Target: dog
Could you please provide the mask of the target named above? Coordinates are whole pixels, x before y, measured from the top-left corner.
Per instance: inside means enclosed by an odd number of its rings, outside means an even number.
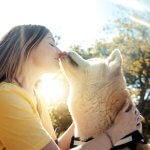
[[[113,123],[118,113],[121,109],[125,103],[125,99],[129,99],[130,106],[134,105],[127,89],[126,82],[122,70],[122,58],[121,54],[119,50],[114,50],[107,59],[103,59],[97,58],[85,60],[79,55],[75,52],[70,52],[64,57],[60,58],[60,64],[61,68],[68,80],[70,85],[70,91],[68,101],[68,107],[74,123],[75,125],[75,132],[72,138],[71,147],[75,147],[78,145],[88,141],[96,137],[107,130]],[[148,150],[149,148],[141,133],[139,131],[135,131],[122,139],[115,144],[114,150],[117,149]]]

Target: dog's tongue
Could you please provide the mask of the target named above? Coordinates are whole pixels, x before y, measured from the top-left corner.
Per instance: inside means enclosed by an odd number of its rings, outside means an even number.
[[[68,55],[69,54],[65,51],[59,53],[59,58],[61,58]]]

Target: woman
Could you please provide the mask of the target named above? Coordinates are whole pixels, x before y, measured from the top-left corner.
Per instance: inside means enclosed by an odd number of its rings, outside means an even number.
[[[65,150],[69,149],[70,140],[73,135],[73,123],[69,128],[64,134],[63,136],[58,139],[58,143],[54,141],[56,141],[56,137],[49,116],[46,106],[43,101],[40,100],[34,88],[40,76],[45,73],[53,73],[59,71],[59,58],[61,51],[56,47],[55,42],[50,31],[46,27],[38,25],[24,25],[15,27],[4,37],[0,43],[0,150],[4,149],[13,150],[41,150],[39,149],[48,150]],[[114,124],[111,128],[107,130],[107,134],[102,134],[95,139],[79,147],[75,148],[77,150],[98,150],[101,146],[101,150],[107,150],[111,148],[113,144],[124,136],[140,127],[137,125],[140,124],[139,114],[134,106],[130,111],[126,112],[128,105],[127,103],[120,112],[117,117]]]

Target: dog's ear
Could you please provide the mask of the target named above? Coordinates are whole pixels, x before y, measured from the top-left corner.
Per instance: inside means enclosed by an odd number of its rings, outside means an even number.
[[[110,55],[108,58],[108,65],[110,69],[110,70],[115,71],[121,71],[122,59],[122,57],[120,51],[117,49],[115,49]]]

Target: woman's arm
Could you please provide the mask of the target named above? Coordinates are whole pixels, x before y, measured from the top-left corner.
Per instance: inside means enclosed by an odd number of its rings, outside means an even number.
[[[129,106],[129,103],[127,103],[119,113],[116,118],[114,123],[107,131],[111,138],[113,143],[114,144],[120,140],[121,138],[130,133],[138,129],[140,127],[136,125],[139,124],[140,124],[140,115],[139,113],[135,113],[136,109],[137,108],[133,106],[130,110],[131,111],[126,112]],[[96,138],[82,145],[72,149],[73,150],[100,150],[98,149],[104,150],[108,150],[112,147],[111,142],[107,135],[104,133],[103,133]],[[71,126],[59,140],[60,143],[59,144],[60,148],[58,148],[54,142],[50,142],[43,150],[69,150],[70,140],[73,134],[73,123]]]
[[[111,144],[107,136],[104,133],[102,134],[96,138],[88,142],[81,146],[79,146],[75,148],[71,149],[74,150],[101,150],[99,149],[104,150],[109,150],[111,148]],[[43,150],[69,150],[70,140],[70,139],[67,141],[66,142],[67,138],[66,139],[65,135],[63,135],[64,137],[60,140],[59,139],[60,144],[59,142],[59,149],[57,146],[54,142],[55,141],[51,141]],[[107,131],[110,135],[115,143],[115,141],[117,142],[122,137],[120,132],[118,132],[118,130],[119,126],[118,128],[116,125],[114,125],[109,129]],[[65,134],[67,134],[66,132]]]
[[[73,136],[74,130],[74,125],[72,122],[72,124],[67,130],[58,140],[58,145],[55,145],[57,144],[53,141],[55,140],[52,140],[48,143],[50,144],[48,144],[42,149],[45,150],[69,150],[70,146],[71,138]]]
[[[113,147],[112,146],[111,141],[112,139],[112,143],[114,144],[120,140],[121,138],[130,133],[140,128],[140,121],[141,122],[139,118],[140,118],[140,114],[135,112],[137,112],[135,105],[129,110],[131,111],[126,112],[129,106],[129,103],[126,103],[122,110],[119,113],[116,118],[114,123],[111,128],[110,128],[104,133],[100,135],[96,138],[84,144],[83,145],[76,148],[73,148],[73,150],[104,150],[108,150]],[[111,139],[110,140],[106,134],[106,132],[108,133]],[[138,125],[139,123],[139,126],[136,125]]]
[[[67,130],[58,140],[58,146],[59,146],[61,150],[69,150],[70,146],[71,138],[73,136],[74,132],[74,124],[72,123],[71,125]]]
[[[110,141],[105,133],[103,133],[96,138],[82,145],[72,149],[73,150],[110,150],[112,146],[111,147],[111,143]],[[118,133],[118,128],[120,128],[115,125],[112,126],[112,127],[107,130],[107,132],[111,137],[113,141],[114,142],[115,142],[119,141],[122,136],[122,135],[119,131]]]
[[[50,139],[52,140],[41,150],[60,150],[60,149],[57,145],[54,140]]]

